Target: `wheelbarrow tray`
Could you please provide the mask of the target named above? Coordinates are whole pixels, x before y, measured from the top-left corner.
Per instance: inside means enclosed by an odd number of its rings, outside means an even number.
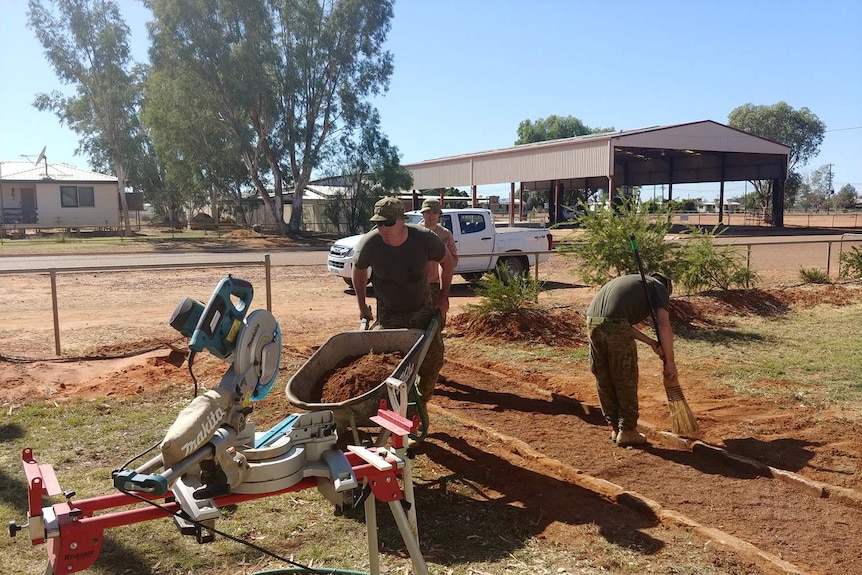
[[[324,375],[334,369],[346,358],[358,357],[371,353],[382,353],[402,352],[403,358],[393,372],[392,377],[411,385],[427,351],[430,339],[422,329],[381,329],[377,330],[343,332],[330,337],[300,368],[288,381],[286,392],[288,401],[294,406],[311,411],[332,410],[339,431],[354,426],[369,426],[374,425],[369,418],[377,414],[381,399],[388,398],[386,381],[379,382],[375,387],[365,393],[337,403],[324,403],[312,401],[312,396]]]

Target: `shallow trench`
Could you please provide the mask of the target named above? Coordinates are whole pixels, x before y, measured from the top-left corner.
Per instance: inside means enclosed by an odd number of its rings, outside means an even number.
[[[714,536],[720,538],[724,532],[753,547],[750,551],[770,556],[774,561],[768,572],[795,572],[827,574],[838,573],[862,573],[862,557],[858,535],[862,530],[862,509],[833,498],[817,498],[793,485],[773,478],[761,468],[723,457],[708,449],[690,449],[686,444],[663,441],[654,434],[649,447],[623,449],[611,443],[608,430],[597,407],[571,398],[557,396],[499,373],[472,366],[462,361],[447,360],[433,402],[448,413],[525,444],[520,451],[529,450],[600,480],[606,480],[653,502],[659,507],[681,515],[706,528],[716,530]],[[518,445],[507,445],[508,449],[519,450]],[[435,438],[432,421],[431,442]]]

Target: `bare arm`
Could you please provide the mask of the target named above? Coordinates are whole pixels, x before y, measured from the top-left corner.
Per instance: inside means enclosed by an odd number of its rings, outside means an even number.
[[[368,275],[368,270],[359,268],[354,265],[352,272],[352,282],[360,312],[360,319],[366,318],[370,321],[373,320],[373,314],[370,307],[366,302]]]
[[[656,313],[658,326],[657,326],[661,348],[661,355],[664,361],[664,377],[675,381],[678,376],[677,368],[675,364],[674,351],[674,338],[668,310],[665,308],[657,308]]]
[[[446,245],[451,255],[453,262],[453,270],[457,265],[458,261],[457,248],[456,243],[454,239],[454,235],[450,232],[447,237]]]
[[[443,257],[440,261],[441,271],[440,277],[441,283],[441,292],[436,307],[440,310],[442,318],[442,325],[445,325],[446,318],[449,308],[449,296],[455,265],[451,254],[447,248]]]

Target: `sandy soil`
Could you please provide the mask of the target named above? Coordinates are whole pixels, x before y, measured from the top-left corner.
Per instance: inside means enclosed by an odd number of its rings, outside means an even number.
[[[738,396],[709,384],[715,364],[682,374],[686,396],[702,425],[698,443],[684,442],[662,432],[670,429],[659,367],[652,357],[642,353],[641,422],[652,443],[644,449],[621,449],[612,444],[598,408],[588,362],[559,359],[479,360],[474,346],[492,346],[502,341],[520,341],[526,353],[539,342],[565,350],[584,345],[582,310],[594,291],[577,283],[562,261],[553,260],[542,302],[552,311],[533,321],[477,324],[463,307],[477,300],[468,285],[460,282],[453,288],[452,309],[446,330],[447,356],[433,405],[431,434],[418,451],[437,465],[468,478],[484,496],[521,509],[533,519],[528,530],[562,549],[571,545],[578,526],[592,522],[609,533],[636,529],[651,545],[676,545],[669,533],[682,530],[729,547],[750,563],[741,573],[862,573],[862,495],[862,447],[856,439],[862,431],[859,414],[778,402],[764,397]],[[166,325],[174,307],[186,295],[205,300],[224,271],[172,272],[170,277],[142,273],[69,275],[58,278],[62,298],[61,327],[65,360],[54,356],[50,300],[45,278],[4,276],[2,295],[6,316],[0,328],[0,403],[5,411],[32,400],[63,401],[70,397],[140,396],[157,385],[188,385],[187,365],[175,365],[185,341]],[[274,269],[274,310],[284,333],[282,377],[286,380],[329,336],[359,327],[354,299],[340,279],[330,277],[323,266]],[[769,287],[717,297],[689,298],[675,302],[672,316],[676,327],[706,325],[729,314],[762,313],[769,308],[798,309],[820,304],[862,306],[862,291],[857,286]],[[202,356],[196,365],[201,379],[223,372],[224,365]],[[769,466],[810,481],[781,481]],[[245,277],[254,284],[263,278]]]

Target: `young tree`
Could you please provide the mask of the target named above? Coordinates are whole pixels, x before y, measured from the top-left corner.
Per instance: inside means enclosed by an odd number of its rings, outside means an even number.
[[[38,95],[34,104],[40,110],[52,110],[62,122],[74,130],[80,137],[78,152],[85,151],[95,162],[111,165],[119,183],[118,190],[126,235],[131,233],[125,190],[130,159],[135,155],[135,135],[138,131],[137,105],[139,85],[133,73],[128,39],[129,31],[114,0],[28,0],[28,22],[44,49],[47,58],[61,81],[75,87],[76,95],[66,96],[58,91]]]
[[[788,180],[797,166],[801,167],[818,154],[820,146],[824,138],[825,124],[812,112],[806,107],[796,110],[783,101],[771,106],[746,104],[731,111],[728,117],[728,125],[754,135],[775,141],[790,147],[790,153],[788,161]],[[771,205],[772,195],[772,180],[758,180],[753,182],[754,194],[758,199],[761,207],[766,212]]]

